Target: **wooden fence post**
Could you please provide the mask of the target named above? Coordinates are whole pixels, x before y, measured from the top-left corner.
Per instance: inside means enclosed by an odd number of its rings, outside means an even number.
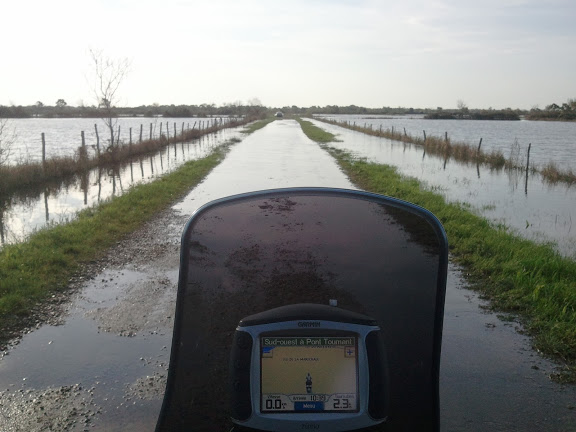
[[[477,150],[477,154],[481,153],[480,152],[481,147],[483,138],[480,138],[479,144]]]
[[[529,194],[528,193],[528,186],[529,168],[530,153],[531,147],[531,143],[529,143],[527,154],[526,175],[525,173],[525,195]]]
[[[150,135],[149,139],[150,141],[152,140],[153,126],[151,122],[150,125]]]
[[[129,130],[129,152],[131,155],[132,149],[132,127],[130,127]]]
[[[43,132],[41,133],[42,147],[42,162],[44,168],[44,166],[46,161],[46,157],[45,138],[45,133]]]
[[[100,150],[99,141],[100,143],[98,131],[97,124],[94,124],[95,132],[96,136],[96,140],[97,154],[99,158],[100,156]]]

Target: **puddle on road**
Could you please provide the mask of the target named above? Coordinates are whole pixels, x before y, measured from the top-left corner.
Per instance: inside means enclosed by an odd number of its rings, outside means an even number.
[[[496,314],[480,308],[486,303],[479,299],[477,294],[468,290],[459,270],[450,265],[448,279],[444,323],[440,385],[441,420],[442,430],[451,431],[560,431],[571,430],[576,424],[576,386],[562,386],[551,382],[549,375],[557,371],[555,364],[543,358],[532,349],[529,337],[518,333],[519,323],[502,321]]]
[[[177,244],[182,228],[181,221],[204,203],[226,195],[262,189],[295,186],[353,187],[340,171],[330,156],[306,138],[295,121],[281,120],[273,123],[233,146],[226,159],[209,174],[207,178],[176,206],[182,217],[161,227],[147,237],[147,246],[126,248],[133,256],[130,265],[119,268],[111,266],[89,282],[78,296],[64,324],[59,326],[44,326],[28,335],[0,361],[0,414],[9,415],[10,425],[24,425],[28,416],[28,430],[36,430],[37,405],[45,407],[41,416],[70,424],[70,430],[119,431],[153,431],[160,408],[169,356],[178,265]],[[547,376],[555,367],[530,350],[529,339],[517,333],[512,324],[502,322],[493,314],[481,311],[476,295],[459,287],[463,285],[457,270],[450,271],[445,318],[441,379],[441,401],[443,430],[468,430],[483,431],[506,430],[565,430],[574,425],[575,386],[562,387],[551,382]],[[86,401],[72,412],[70,399]]]
[[[145,418],[148,425],[154,424],[163,394],[169,357],[177,271],[173,270],[154,280],[145,273],[123,269],[119,270],[107,270],[87,285],[75,301],[71,313],[60,326],[44,326],[26,335],[0,362],[0,388],[3,400],[10,402],[0,407],[0,413],[10,417],[9,425],[17,430],[35,430],[35,417],[27,418],[31,428],[27,429],[25,416],[35,415],[40,408],[53,430],[68,430],[63,425],[80,426],[91,425],[91,430],[124,430]],[[86,405],[72,411],[61,410],[68,405],[68,398],[84,398]],[[126,410],[134,413],[134,417],[126,418]]]

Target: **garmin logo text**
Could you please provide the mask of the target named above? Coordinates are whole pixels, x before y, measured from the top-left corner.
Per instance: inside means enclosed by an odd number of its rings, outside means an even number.
[[[319,424],[309,423],[303,423],[305,424],[301,424],[301,430],[319,430],[320,428]]]
[[[322,324],[318,321],[301,321],[303,322],[298,322],[298,327],[320,327],[321,325]]]

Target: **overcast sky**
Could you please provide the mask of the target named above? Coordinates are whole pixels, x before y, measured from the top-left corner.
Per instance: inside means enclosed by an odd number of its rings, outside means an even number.
[[[455,107],[459,99],[472,108],[529,108],[576,98],[576,0],[412,0],[408,1],[330,0],[162,0],[27,0],[0,0],[0,105],[30,105],[39,101],[51,106],[61,97],[70,105],[93,105],[96,101],[87,79],[91,72],[89,48],[102,50],[111,58],[130,58],[132,69],[120,88],[120,105],[230,103],[258,98],[265,106],[357,105],[371,107]]]

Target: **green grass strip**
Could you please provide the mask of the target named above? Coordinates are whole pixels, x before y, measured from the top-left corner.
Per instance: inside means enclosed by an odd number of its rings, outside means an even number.
[[[303,120],[300,118],[296,117],[295,120],[298,121],[301,126],[303,131],[310,139],[319,143],[326,143],[336,141],[336,136],[316,126],[309,121]]]
[[[159,211],[166,208],[200,182],[224,157],[227,148],[225,144],[205,158],[188,162],[175,171],[166,175],[151,183],[136,185],[125,194],[108,201],[98,206],[79,212],[77,218],[68,223],[44,229],[30,236],[26,242],[5,246],[0,252],[0,330],[8,321],[13,322],[15,316],[27,314],[33,306],[52,293],[66,288],[69,280],[80,268],[81,264],[101,257],[108,248],[139,227]]]
[[[246,126],[241,132],[246,134],[250,134],[264,127],[275,120],[277,119],[275,117],[271,117],[261,120],[257,121]]]
[[[450,246],[451,260],[462,266],[464,273],[474,289],[479,291],[490,300],[494,309],[521,317],[526,330],[533,336],[534,347],[542,353],[566,363],[566,368],[552,377],[557,380],[565,382],[576,382],[576,262],[561,256],[554,250],[553,245],[541,245],[521,238],[508,231],[505,227],[494,225],[484,218],[473,213],[468,205],[460,203],[449,203],[440,195],[425,189],[418,180],[400,175],[395,167],[355,159],[350,153],[324,146],[336,159],[343,170],[355,185],[365,190],[398,198],[414,203],[431,211],[438,217],[446,230]]]

